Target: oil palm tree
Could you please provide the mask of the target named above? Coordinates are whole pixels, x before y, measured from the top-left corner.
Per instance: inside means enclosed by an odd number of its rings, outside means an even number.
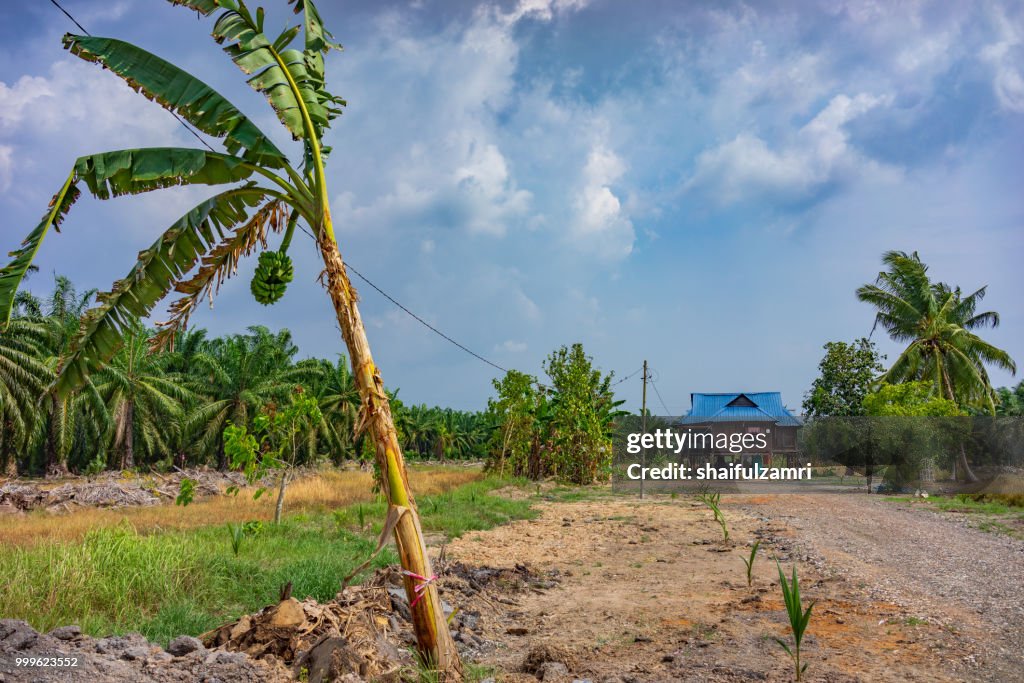
[[[45,363],[45,344],[48,338],[47,331],[42,322],[25,319],[12,320],[8,334],[0,335],[0,465],[4,466],[6,476],[17,476],[17,455],[25,450],[38,430],[40,419],[37,402],[53,379],[53,372]]]
[[[148,333],[137,321],[128,332],[123,346],[95,377],[94,381],[97,392],[103,399],[111,419],[110,439],[114,452],[118,455],[120,469],[135,467],[136,445],[141,445],[142,454],[150,461],[157,459],[158,454],[171,454],[174,432],[183,413],[182,403],[191,399],[191,392],[166,371],[171,356],[167,354],[148,354]]]
[[[345,455],[352,452],[360,404],[360,397],[353,375],[349,370],[346,358],[340,355],[334,364],[325,359],[309,359],[301,361],[297,364],[297,368],[305,368],[312,376],[304,378],[313,397],[317,400],[321,418],[313,422],[308,437],[311,443],[320,438],[328,449],[336,454],[336,460],[340,461]],[[314,447],[310,446],[310,456]]]
[[[268,403],[285,401],[293,385],[312,374],[309,367],[292,367],[292,360],[297,350],[287,329],[273,335],[263,326],[252,326],[247,333],[218,338],[209,342],[191,358],[193,387],[208,400],[199,403],[185,420],[185,434],[193,436],[198,453],[217,453],[218,467],[226,468],[223,437],[224,429],[228,424],[245,425]]]
[[[414,577],[433,577],[383,383],[373,359],[352,287],[335,238],[325,168],[324,132],[346,102],[325,89],[324,55],[336,46],[311,0],[288,0],[303,21],[273,37],[264,32],[264,11],[251,11],[243,0],[169,0],[206,16],[218,13],[211,35],[248,77],[249,85],[266,96],[280,121],[302,146],[301,165],[296,167],[251,120],[215,90],[182,69],[138,47],[116,39],[67,34],[63,43],[73,54],[106,67],[138,91],[173,112],[203,133],[223,140],[226,154],[195,148],[147,148],[105,152],[79,157],[43,218],[0,274],[0,320],[7,320],[17,287],[50,228],[57,226],[79,196],[82,182],[97,199],[151,191],[173,185],[231,185],[188,211],[143,252],[127,277],[117,282],[83,318],[81,331],[55,383],[62,395],[84,385],[87,375],[111,358],[124,337],[129,320],[145,317],[172,288],[181,293],[154,344],[169,344],[203,297],[214,294],[244,256],[263,250],[253,291],[262,303],[272,303],[292,275],[285,252],[297,222],[303,221],[312,233],[323,262],[323,279],[350,356],[362,406],[361,420],[374,440],[384,493],[397,520],[394,530],[413,612],[419,650],[446,678],[461,679],[461,668],[434,583]],[[286,233],[278,252],[267,251],[267,238],[274,232]],[[301,48],[290,47],[301,31],[305,35]],[[422,599],[415,600],[419,584],[425,583]]]
[[[71,450],[79,420],[83,412],[91,411],[94,421],[106,423],[107,415],[102,402],[98,400],[91,378],[83,377],[81,391],[73,396],[61,391],[52,382],[46,389],[40,401],[40,409],[46,424],[46,434],[44,446],[45,472],[47,476],[59,476],[67,473],[67,457]],[[43,310],[45,316],[42,320],[46,330],[46,356],[44,361],[51,371],[59,375],[64,368],[65,359],[72,346],[80,319],[96,292],[94,288],[80,293],[67,277],[57,275],[54,290],[44,303]],[[100,428],[94,424],[93,429]]]

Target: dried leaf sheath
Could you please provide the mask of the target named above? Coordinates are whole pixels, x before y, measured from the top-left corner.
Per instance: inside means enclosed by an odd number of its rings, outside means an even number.
[[[229,228],[247,219],[249,210],[265,198],[269,191],[253,186],[246,186],[224,192],[199,204],[173,224],[151,247],[139,253],[138,260],[126,277],[114,283],[110,291],[97,295],[98,305],[85,313],[78,333],[56,381],[57,390],[65,394],[85,383],[87,375],[98,368],[114,354],[122,342],[125,332],[135,319],[146,317],[155,305],[226,233]]]
[[[169,306],[170,319],[156,324],[161,330],[151,339],[151,350],[173,349],[175,335],[185,328],[191,315],[201,300],[209,295],[215,296],[224,282],[237,272],[238,263],[244,258],[252,254],[258,245],[265,248],[268,229],[278,233],[285,227],[287,205],[280,201],[272,201],[260,208],[247,222],[225,238],[202,258],[200,268],[191,279],[179,282],[173,290],[184,295]]]

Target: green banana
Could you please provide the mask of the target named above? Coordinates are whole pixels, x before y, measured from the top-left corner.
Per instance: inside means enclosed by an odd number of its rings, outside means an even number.
[[[260,254],[257,267],[252,280],[250,288],[255,300],[264,305],[271,305],[281,299],[285,292],[287,284],[291,282],[294,276],[294,269],[290,257],[283,251],[266,251]]]

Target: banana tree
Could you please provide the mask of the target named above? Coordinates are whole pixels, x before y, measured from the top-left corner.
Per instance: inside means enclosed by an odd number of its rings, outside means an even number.
[[[279,299],[293,273],[286,251],[297,223],[304,223],[313,235],[324,265],[321,280],[329,294],[351,361],[362,404],[357,429],[371,436],[382,475],[381,489],[390,503],[388,530],[392,528],[403,568],[420,654],[447,680],[461,680],[462,670],[441,606],[381,375],[373,360],[357,304],[357,293],[351,284],[336,241],[328,199],[323,134],[346,102],[325,89],[324,57],[330,49],[339,49],[311,0],[287,0],[303,21],[272,38],[264,32],[264,9],[250,10],[242,0],[169,0],[206,16],[217,14],[211,35],[248,78],[249,85],[266,97],[280,121],[302,147],[302,164],[295,165],[249,118],[211,87],[173,64],[134,45],[110,38],[66,34],[62,44],[74,55],[110,70],[137,91],[224,144],[224,153],[195,148],[149,148],[117,150],[79,157],[42,219],[0,273],[0,321],[8,322],[16,291],[50,228],[57,230],[84,186],[98,200],[179,185],[230,185],[186,212],[141,253],[127,276],[96,297],[98,305],[85,313],[77,336],[59,369],[54,388],[63,395],[71,394],[116,353],[134,319],[145,317],[172,289],[179,293],[153,342],[154,348],[169,348],[203,298],[214,296],[242,258],[260,251],[260,265],[251,288],[258,301],[267,305]],[[283,233],[280,249],[269,250],[269,239]],[[291,47],[302,32],[302,47]]]

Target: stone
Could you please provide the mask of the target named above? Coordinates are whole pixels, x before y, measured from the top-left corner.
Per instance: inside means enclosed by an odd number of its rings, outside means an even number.
[[[150,655],[150,647],[137,646],[126,649],[122,655],[122,658],[129,660],[144,660]]]
[[[569,673],[567,666],[560,662],[549,661],[542,664],[537,673],[539,680],[554,681],[560,677],[567,676]]]
[[[76,625],[68,625],[53,629],[49,635],[60,640],[68,641],[81,637],[82,633],[80,627]]]
[[[298,627],[305,623],[306,619],[304,610],[300,602],[294,598],[289,598],[278,604],[268,625],[273,628],[286,629],[293,629]]]
[[[166,648],[167,652],[174,656],[178,657],[186,655],[193,652],[205,650],[205,648],[200,640],[192,636],[182,635],[172,640]]]

